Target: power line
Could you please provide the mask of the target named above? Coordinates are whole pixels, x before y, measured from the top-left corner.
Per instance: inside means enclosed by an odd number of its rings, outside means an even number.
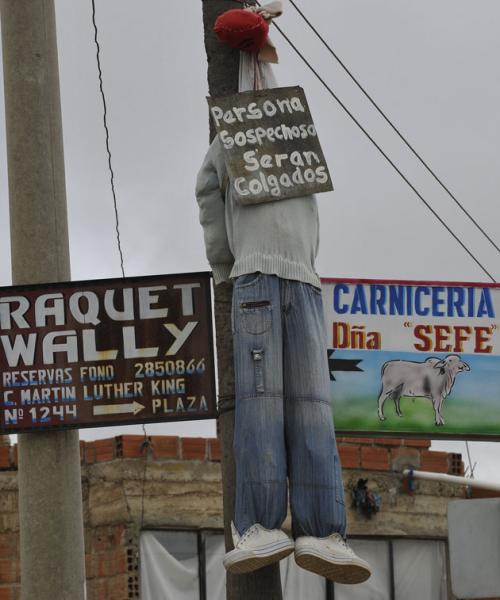
[[[95,16],[95,0],[92,0],[92,18],[95,34],[94,38],[97,50],[97,63],[99,75],[100,90],[104,109],[103,116],[104,127],[106,135],[106,148],[108,156],[108,165],[110,173],[110,179],[114,205],[116,225],[117,242],[120,259],[120,263],[122,275],[125,279],[124,262],[120,239],[119,222],[116,194],[114,183],[114,173],[112,167],[111,154],[109,142],[109,130],[107,124],[107,107],[103,88],[102,71],[100,61],[100,46],[98,40],[98,33]],[[152,444],[146,430],[145,424],[142,424],[143,435],[144,439],[141,445],[141,453],[144,453],[144,462],[142,482],[141,505],[141,529],[144,522],[145,507],[144,503],[145,499],[145,489],[148,461],[148,457],[151,451]],[[127,499],[125,494],[126,503],[130,518],[130,510]]]
[[[108,166],[110,173],[110,179],[115,215],[115,226],[122,275],[125,279],[124,262],[123,255],[121,246],[119,224],[119,219],[116,194],[114,182],[114,177],[109,140],[109,131],[107,123],[107,106],[103,86],[102,72],[100,60],[100,46],[98,40],[98,32],[96,22],[95,0],[92,0],[92,20],[94,28],[94,39],[97,51],[96,52],[97,63],[99,79],[99,86],[103,104],[103,121],[105,132],[105,140],[108,159]]]
[[[375,141],[361,124],[308,61],[279,26],[274,22],[272,23],[292,48],[313,73],[346,113],[361,130],[389,163],[431,212],[488,277],[495,283],[494,278],[472,253],[424,198],[396,165]],[[104,108],[103,120],[106,136],[106,146],[115,214],[117,240],[122,274],[125,278],[123,258],[120,239],[119,220],[114,179],[109,141],[109,130],[107,124],[107,107],[103,88],[102,71],[100,61],[100,46],[98,40],[98,33],[95,16],[95,0],[92,0],[92,20],[95,34],[94,38],[97,50],[96,54],[99,77],[99,86]],[[405,143],[450,195],[460,207],[494,246],[500,252],[498,247],[450,192],[410,145],[352,75],[292,0],[291,3],[346,71],[353,80]]]
[[[288,0],[291,4],[342,68],[378,112],[413,154],[433,177],[477,228],[500,254],[500,248],[479,224],[437,175],[434,171],[408,141],[396,126],[392,122],[371,96],[359,82],[340,58],[322,36],[293,0]]]
[[[278,25],[273,20],[273,24],[282,36],[330,94],[337,102],[344,111],[365,135],[400,176],[435,217],[489,278],[493,282],[497,282],[494,278],[467,247],[446,223],[425,199],[391,159],[378,144],[347,107],[333,91],[330,87],[298,49],[290,39]]]

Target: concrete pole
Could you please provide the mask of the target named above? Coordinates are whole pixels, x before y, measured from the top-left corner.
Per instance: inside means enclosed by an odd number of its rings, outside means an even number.
[[[70,271],[63,148],[54,0],[0,0],[5,94],[13,285],[70,280]],[[21,600],[85,600],[85,586],[82,495],[78,431],[25,433],[19,436],[19,503],[21,571]]]
[[[218,429],[221,442],[224,522],[226,551],[233,548],[230,529],[230,523],[233,517],[235,501],[235,467],[233,451],[234,421],[234,381],[231,316],[232,285],[224,283],[215,287],[215,316],[219,394],[219,408]],[[209,92],[213,97],[236,93],[238,89],[239,63],[239,53],[222,45],[213,33],[213,25],[218,15],[232,8],[242,8],[241,2],[224,0],[203,0],[203,13],[206,53],[207,51]],[[282,593],[279,566],[276,564],[245,575],[235,575],[227,574],[226,600],[282,600]],[[213,125],[210,121],[210,140],[216,134]]]

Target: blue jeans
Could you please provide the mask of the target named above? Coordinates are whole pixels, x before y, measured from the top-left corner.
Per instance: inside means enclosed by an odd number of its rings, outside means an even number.
[[[332,417],[326,340],[321,291],[311,285],[270,275],[256,273],[239,277],[234,284],[232,316],[233,326],[236,400],[234,447],[236,466],[236,490],[235,525],[240,534],[256,522],[269,529],[281,528],[287,512],[287,477],[289,486],[293,536],[325,537],[336,531],[345,536],[346,521],[341,467],[337,451]]]

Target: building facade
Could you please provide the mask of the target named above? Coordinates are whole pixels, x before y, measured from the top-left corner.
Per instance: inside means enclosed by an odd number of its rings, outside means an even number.
[[[125,435],[113,438],[81,443],[83,500],[84,504],[87,594],[88,600],[156,600],[160,589],[164,597],[174,599],[223,600],[224,595],[222,495],[219,440],[215,439]],[[350,542],[357,552],[374,566],[374,575],[362,586],[330,586],[323,580],[298,568],[291,557],[281,564],[284,599],[340,600],[448,600],[453,598],[449,582],[447,539],[447,506],[450,499],[464,497],[464,488],[433,482],[409,482],[400,474],[405,467],[459,475],[464,473],[461,455],[430,451],[430,442],[423,440],[356,438],[338,438],[338,445],[342,463]],[[17,446],[1,446],[0,454],[0,600],[20,599],[19,562],[19,521],[17,509]]]

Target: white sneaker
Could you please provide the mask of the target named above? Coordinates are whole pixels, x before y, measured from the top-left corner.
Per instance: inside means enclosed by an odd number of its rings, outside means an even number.
[[[277,529],[269,530],[263,527],[259,524],[255,524],[248,528],[242,536],[239,535],[233,523],[231,523],[232,535],[235,548],[225,555],[223,561],[224,566],[230,573],[246,573],[256,570],[280,560],[294,551],[294,542],[282,531]]]
[[[343,584],[351,584],[362,583],[370,577],[371,573],[370,565],[365,561],[359,558],[338,533],[334,533],[326,538],[300,537],[295,541],[295,561],[301,567],[335,582]]]

